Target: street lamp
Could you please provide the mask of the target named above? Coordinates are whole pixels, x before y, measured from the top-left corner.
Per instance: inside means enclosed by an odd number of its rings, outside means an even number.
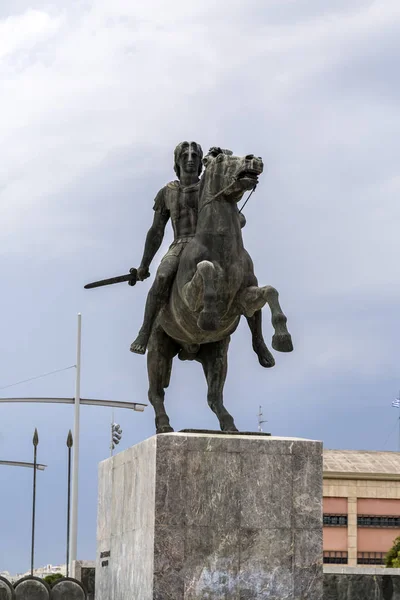
[[[77,550],[78,503],[79,450],[80,414],[80,405],[87,405],[129,409],[139,412],[143,412],[147,404],[131,402],[125,402],[109,400],[93,399],[81,399],[80,394],[81,366],[81,315],[79,312],[78,316],[77,339],[76,379],[75,386],[75,398],[35,398],[31,397],[19,398],[0,398],[0,403],[47,403],[70,404],[74,404],[74,431],[73,435],[74,445],[72,475],[72,499],[71,522],[70,563],[70,570],[72,570],[72,563],[76,560]]]
[[[29,468],[33,468],[35,467],[34,463],[27,462],[13,461],[6,461],[0,460],[0,465],[9,466],[25,467]],[[47,466],[47,465],[40,464],[36,464],[36,468],[37,470],[44,471]]]

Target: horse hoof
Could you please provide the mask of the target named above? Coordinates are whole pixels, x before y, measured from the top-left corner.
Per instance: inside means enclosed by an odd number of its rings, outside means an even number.
[[[174,432],[174,429],[170,426],[165,426],[157,428],[156,433],[159,434],[169,433]]]
[[[293,351],[293,346],[291,336],[288,332],[284,334],[274,334],[272,341],[272,346],[276,351],[283,352],[289,352]]]
[[[130,347],[130,351],[137,354],[144,355],[146,352],[146,346],[138,344],[132,343]]]
[[[263,341],[258,341],[253,344],[253,348],[258,357],[259,362],[262,367],[267,368],[271,368],[275,366],[275,360],[273,356]]]
[[[199,316],[197,323],[200,329],[204,331],[213,331],[217,330],[219,325],[219,320],[217,312],[208,312],[202,311]]]
[[[239,431],[236,427],[232,419],[228,422],[224,423],[220,423],[220,425],[221,431],[228,432],[237,432]]]

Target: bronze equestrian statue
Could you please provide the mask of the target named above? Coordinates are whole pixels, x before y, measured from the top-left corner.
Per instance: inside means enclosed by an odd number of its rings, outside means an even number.
[[[91,284],[87,287],[127,280],[132,284],[149,276],[149,266],[161,244],[167,222],[171,218],[174,234],[174,241],[161,263],[147,300],[143,325],[138,336],[131,346],[131,351],[141,354],[148,353],[149,399],[155,410],[157,433],[173,432],[164,404],[165,389],[169,386],[173,358],[178,355],[181,360],[196,360],[202,364],[208,386],[208,403],[219,419],[220,427],[222,431],[237,431],[233,418],[223,405],[223,389],[227,372],[227,356],[231,334],[236,330],[241,316],[245,315],[252,333],[253,347],[263,367],[273,367],[275,362],[264,341],[261,328],[261,309],[266,304],[270,306],[272,323],[275,332],[271,343],[276,351],[289,352],[293,349],[291,337],[286,328],[286,318],[279,304],[277,291],[272,286],[258,287],[251,258],[243,246],[242,231],[245,221],[237,206],[246,191],[254,189],[263,170],[262,160],[252,155],[237,157],[227,150],[212,148],[203,160],[201,146],[194,142],[182,142],[175,150],[175,171],[179,180],[170,183],[160,190],[155,200],[153,224],[147,235],[144,253],[139,269],[130,275]],[[203,163],[206,170],[200,180]]]

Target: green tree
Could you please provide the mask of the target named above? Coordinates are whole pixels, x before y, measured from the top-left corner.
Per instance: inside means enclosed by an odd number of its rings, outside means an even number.
[[[400,536],[395,539],[392,547],[386,555],[385,558],[385,566],[388,568],[400,568]]]
[[[44,577],[43,579],[51,586],[57,581],[60,579],[63,579],[64,576],[60,573],[54,573],[56,574],[51,574]]]

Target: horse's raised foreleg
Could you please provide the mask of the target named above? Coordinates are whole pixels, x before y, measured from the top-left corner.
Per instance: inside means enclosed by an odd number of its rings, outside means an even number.
[[[223,390],[227,373],[227,357],[230,338],[228,337],[221,341],[202,345],[198,355],[196,359],[202,364],[207,381],[208,387],[208,393],[207,398],[209,406],[218,418],[220,425],[221,431],[238,431],[235,425],[233,418],[223,404]]]
[[[216,283],[217,275],[215,267],[211,261],[203,260],[197,264],[197,268],[192,280],[185,285],[183,289],[183,298],[190,310],[195,311],[202,309],[198,319],[198,325],[202,330],[209,331],[213,331],[217,329],[219,324],[219,319],[217,311],[217,294]]]
[[[292,340],[286,326],[287,320],[279,303],[279,295],[276,289],[271,286],[258,287],[256,286],[250,286],[242,291],[239,296],[239,302],[244,314],[248,317],[253,316],[256,311],[261,309],[267,302],[271,311],[271,321],[275,331],[272,341],[272,347],[276,350],[282,352],[289,352],[293,350]]]
[[[149,385],[148,398],[154,409],[155,413],[156,434],[165,433],[173,431],[164,404],[165,389],[169,384],[172,366],[173,357],[177,352],[177,348],[173,340],[158,327],[153,333],[150,340],[147,357],[147,361]]]

